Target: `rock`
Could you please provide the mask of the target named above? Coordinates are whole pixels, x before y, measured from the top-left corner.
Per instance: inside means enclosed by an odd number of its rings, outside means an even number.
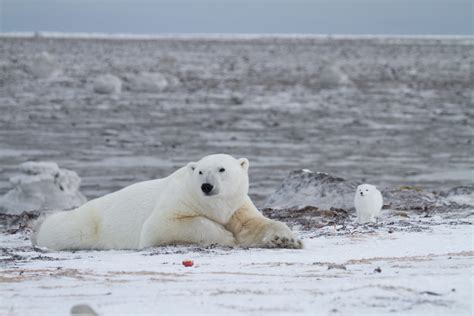
[[[354,208],[354,196],[356,189],[360,182],[350,181],[321,172],[313,172],[306,169],[291,172],[277,189],[267,200],[264,205],[265,208],[280,209],[303,208],[309,206],[315,207],[320,210],[343,209],[348,210]]]
[[[334,269],[347,270],[346,266],[342,264],[328,264],[328,268],[327,269],[329,270]]]
[[[419,188],[411,189],[403,189],[387,190],[381,191],[384,199],[384,205],[386,205],[390,208],[394,210],[426,211],[435,208],[448,205],[451,203],[448,200],[438,195],[418,189]]]
[[[93,85],[93,89],[96,93],[105,94],[109,94],[120,93],[122,89],[122,81],[117,77],[113,75],[109,74],[105,74],[100,76],[95,79]]]
[[[86,304],[80,304],[72,307],[70,313],[71,316],[77,316],[81,315],[82,316],[95,316],[99,315],[88,305]]]
[[[81,180],[77,173],[73,171],[65,169],[60,169],[56,163],[52,162],[25,162],[19,166],[21,174],[14,176],[9,179],[14,188],[7,192],[4,196],[0,197],[0,211],[9,214],[19,214],[24,211],[37,210],[53,209],[57,210],[68,209],[79,206],[86,202],[86,199],[79,190]]]
[[[440,195],[444,196],[449,200],[455,202],[459,204],[471,205],[472,207],[474,204],[474,186],[459,186],[453,188],[446,192],[441,193]]]
[[[34,57],[32,61],[28,66],[28,71],[33,75],[38,78],[49,78],[57,76],[61,72],[60,67],[56,60],[53,56],[46,52],[42,52],[42,53]]]
[[[139,72],[141,73],[126,75],[126,85],[127,89],[138,92],[160,92],[168,87],[168,81],[165,76],[160,73],[144,72]]]

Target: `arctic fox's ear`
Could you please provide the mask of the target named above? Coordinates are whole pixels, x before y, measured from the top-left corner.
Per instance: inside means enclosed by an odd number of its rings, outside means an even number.
[[[245,158],[241,158],[237,161],[239,161],[239,163],[244,170],[247,171],[249,167],[249,160]]]
[[[196,163],[195,162],[191,162],[189,163],[188,163],[187,167],[189,172],[192,173],[193,173],[196,167]]]

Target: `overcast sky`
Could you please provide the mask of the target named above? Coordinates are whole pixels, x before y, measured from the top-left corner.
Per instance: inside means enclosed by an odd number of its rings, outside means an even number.
[[[243,0],[239,1],[235,0],[0,0],[0,32],[24,32],[39,31],[154,34],[161,33],[305,33],[328,34],[417,34],[473,35],[473,6],[471,0]]]

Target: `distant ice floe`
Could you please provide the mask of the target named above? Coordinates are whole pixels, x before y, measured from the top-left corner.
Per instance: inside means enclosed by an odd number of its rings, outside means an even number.
[[[41,54],[34,56],[31,62],[27,68],[28,72],[38,78],[43,78],[45,79],[54,77],[61,73],[61,69],[59,64],[54,56],[46,52],[42,52]]]
[[[0,212],[11,214],[19,214],[24,211],[52,209],[57,210],[61,210],[68,209],[79,206],[88,201],[79,190],[81,180],[77,173],[73,171],[65,169],[60,169],[56,163],[52,162],[26,162],[19,165],[20,174],[9,178],[13,188],[0,198]]]
[[[341,86],[348,86],[352,85],[352,82],[348,76],[341,68],[336,65],[332,64],[326,64],[319,69],[319,75],[317,83],[323,88],[331,88]]]
[[[141,72],[134,74],[130,74],[125,77],[127,89],[138,92],[160,92],[166,89],[170,85],[165,75],[157,72]]]
[[[95,79],[93,85],[93,89],[96,93],[105,94],[116,94],[121,92],[122,88],[122,81],[117,77],[111,74],[107,74],[99,76]]]

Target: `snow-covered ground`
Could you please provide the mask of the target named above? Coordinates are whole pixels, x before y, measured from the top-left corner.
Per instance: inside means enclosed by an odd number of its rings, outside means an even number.
[[[2,235],[2,246],[15,250],[8,254],[4,253],[2,259],[18,256],[13,260],[3,260],[0,276],[0,315],[67,315],[72,306],[86,303],[101,315],[164,315],[168,314],[207,315],[239,314],[254,315],[296,314],[323,315],[473,315],[473,268],[474,262],[473,225],[450,225],[442,224],[422,232],[382,232],[372,233],[354,232],[343,236],[334,234],[315,238],[309,232],[300,233],[305,243],[304,250],[234,249],[187,247],[165,247],[139,251],[119,251],[35,252],[23,234]],[[184,267],[181,262],[187,259],[194,260],[194,267]]]

